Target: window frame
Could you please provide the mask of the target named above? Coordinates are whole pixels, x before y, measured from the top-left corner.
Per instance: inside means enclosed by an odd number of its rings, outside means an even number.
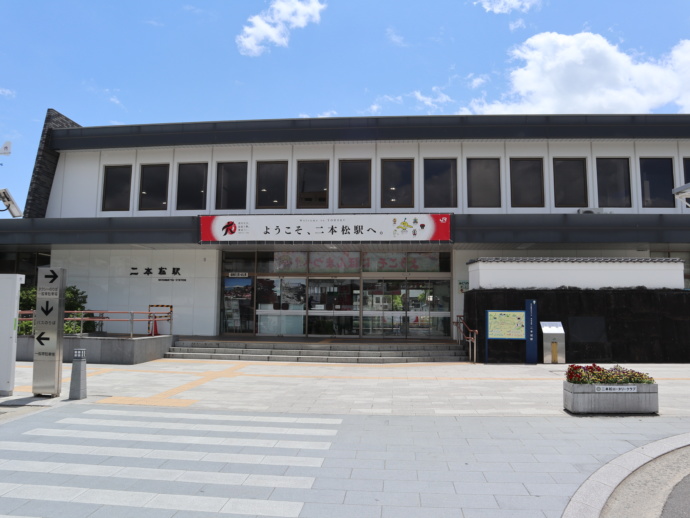
[[[330,206],[330,160],[326,159],[309,159],[303,160],[297,160],[296,188],[295,205],[296,209],[305,210],[313,209],[318,210],[328,209]],[[304,205],[300,197],[304,193],[299,186],[302,182],[302,176],[303,172],[300,167],[300,165],[305,163],[311,163],[309,164],[321,163],[325,164],[326,168],[325,173],[326,176],[325,181],[326,187],[325,191],[326,193],[325,205]]]
[[[101,196],[101,203],[100,212],[130,212],[132,203],[132,192],[133,168],[131,164],[123,164],[119,165],[115,164],[109,164],[104,166],[103,175],[103,184]],[[127,192],[127,204],[126,208],[106,208],[106,199],[108,187],[108,170],[123,169],[128,169],[129,177]]]
[[[175,209],[177,211],[205,211],[208,203],[208,162],[183,162],[177,164],[176,200]],[[203,190],[200,192],[204,195],[200,198],[202,207],[180,208],[180,193],[185,191],[180,191],[180,183],[182,172],[182,168],[185,166],[198,166],[201,165],[205,166],[203,173]]]
[[[553,199],[554,208],[560,209],[575,208],[585,208],[589,207],[589,193],[590,189],[588,184],[587,157],[553,157],[552,159]],[[583,167],[582,169],[584,189],[584,200],[583,204],[559,204],[558,202],[557,187],[558,181],[556,161],[563,162],[580,162]]]
[[[510,209],[542,209],[546,208],[545,197],[545,179],[544,175],[545,171],[544,162],[544,157],[517,156],[509,158],[509,170],[508,175],[510,186]],[[540,165],[540,179],[541,183],[540,188],[540,192],[541,204],[535,205],[516,205],[514,198],[516,197],[517,187],[521,182],[514,181],[513,174],[514,169],[513,164],[517,162],[536,162],[538,161]]]
[[[502,209],[503,195],[501,172],[501,157],[487,157],[475,156],[473,157],[467,157],[465,161],[466,173],[466,182],[467,204],[468,209],[483,209],[485,210],[490,209]],[[488,161],[494,161],[498,163],[496,183],[498,190],[498,205],[473,205],[471,196],[473,191],[471,187],[470,162],[475,160]]]
[[[149,164],[141,164],[139,169],[140,171],[139,183],[138,202],[137,207],[139,211],[169,211],[170,185],[170,163],[151,163]],[[165,188],[165,201],[163,202],[164,208],[144,208],[142,205],[143,200],[142,195],[147,192],[143,190],[144,186],[145,168],[154,168],[156,167],[166,167]]]
[[[340,159],[338,162],[338,209],[372,209],[372,160],[368,158],[366,159]],[[346,163],[367,163],[369,167],[367,186],[367,203],[365,206],[345,204],[343,198],[343,170],[342,165]]]
[[[658,210],[665,209],[667,210],[676,208],[676,203],[675,198],[671,192],[675,186],[675,167],[673,157],[668,156],[664,157],[660,156],[642,156],[638,158],[640,189],[640,201],[642,209],[649,209]],[[670,162],[670,177],[665,180],[670,180],[670,186],[667,186],[662,189],[670,199],[666,199],[671,205],[663,206],[647,205],[644,195],[645,190],[644,183],[643,161],[652,161],[656,160],[662,160]]]
[[[380,161],[381,166],[380,175],[380,204],[381,208],[392,209],[399,209],[414,208],[415,204],[415,183],[414,158],[385,158]],[[393,162],[402,162],[410,165],[409,173],[410,201],[406,204],[401,204],[397,203],[393,204],[385,201],[386,188],[384,184],[386,171],[385,164]]]
[[[422,176],[423,190],[423,198],[422,202],[423,208],[437,209],[442,208],[458,208],[458,202],[459,198],[458,193],[458,157],[424,157],[422,162],[423,170]],[[451,204],[440,205],[440,204],[431,205],[427,203],[427,162],[431,161],[448,161],[454,163],[454,169],[452,172],[452,185],[447,189],[451,194]]]
[[[287,196],[288,190],[289,162],[286,160],[262,160],[256,162],[256,172],[255,176],[256,180],[255,209],[259,210],[282,209],[286,209],[288,202]],[[261,189],[260,173],[261,175],[260,166],[262,165],[280,165],[284,166],[284,170],[282,173],[284,176],[284,183],[282,197],[282,203],[267,205],[260,205],[259,200]]]
[[[631,156],[622,156],[595,156],[595,173],[597,185],[597,207],[601,208],[631,210],[634,206],[632,172],[632,163]],[[629,202],[628,205],[618,205],[602,204],[602,198],[600,174],[600,162],[605,160],[624,160],[627,164],[627,193]]]
[[[249,162],[247,161],[237,160],[239,161],[228,161],[216,162],[215,194],[214,210],[247,210],[248,195],[247,190],[249,182]],[[244,164],[243,193],[243,207],[221,207],[222,196],[220,176],[221,172],[221,167],[226,165],[231,164],[235,165],[240,164]],[[232,173],[228,170],[228,174]],[[239,187],[236,191],[240,191]]]

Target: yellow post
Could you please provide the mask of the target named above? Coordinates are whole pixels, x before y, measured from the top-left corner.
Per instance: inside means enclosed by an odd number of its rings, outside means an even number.
[[[553,340],[551,343],[551,363],[558,363],[558,346],[557,341]]]

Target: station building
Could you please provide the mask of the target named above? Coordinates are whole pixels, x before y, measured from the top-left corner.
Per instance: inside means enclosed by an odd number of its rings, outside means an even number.
[[[30,283],[35,267],[48,264],[67,269],[68,283],[86,291],[90,310],[139,311],[163,304],[174,308],[174,334],[207,336],[224,335],[426,338],[452,338],[457,315],[463,315],[465,292],[471,288],[471,268],[478,263],[509,263],[515,284],[539,283],[539,270],[550,258],[558,265],[563,286],[571,286],[569,269],[597,268],[600,262],[672,263],[681,273],[661,288],[683,289],[688,280],[681,261],[690,258],[690,209],[672,196],[672,188],[690,182],[690,115],[579,115],[372,117],[239,121],[84,127],[51,109],[47,114],[22,220],[0,220],[0,270],[27,274]],[[106,331],[123,332],[125,323],[106,323]]]

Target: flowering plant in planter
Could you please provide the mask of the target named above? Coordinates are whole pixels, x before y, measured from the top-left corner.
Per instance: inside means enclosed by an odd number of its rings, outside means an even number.
[[[618,365],[608,369],[603,368],[595,364],[586,366],[576,365],[570,365],[566,373],[566,381],[575,384],[655,384],[655,380],[647,374],[633,370],[624,368]]]

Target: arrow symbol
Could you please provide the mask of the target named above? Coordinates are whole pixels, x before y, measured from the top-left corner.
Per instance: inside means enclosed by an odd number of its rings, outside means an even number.
[[[43,277],[50,279],[50,283],[52,283],[59,277],[58,274],[51,269],[51,271],[50,269],[51,275],[46,275]]]
[[[41,307],[41,309],[44,315],[47,316],[48,316],[53,310],[55,308],[50,306],[48,301],[45,302],[45,307]]]
[[[36,339],[40,344],[41,346],[45,346],[44,341],[49,341],[50,339],[49,337],[45,337],[44,334],[46,333],[42,332],[37,336],[36,335]]]

